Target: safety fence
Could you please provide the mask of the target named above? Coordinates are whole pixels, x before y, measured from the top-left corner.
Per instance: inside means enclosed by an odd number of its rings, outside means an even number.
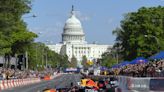
[[[28,85],[41,82],[42,80],[39,78],[28,78],[24,79],[18,79],[4,80],[0,80],[0,92],[3,90],[4,90],[16,87],[21,87],[25,85]],[[53,79],[62,75],[62,73],[56,73],[58,74],[54,74],[54,75],[49,77],[47,80],[49,80]]]
[[[148,92],[152,91],[153,92],[164,92],[164,78],[162,77],[156,78],[158,77],[132,77],[122,76],[118,76],[118,87],[119,91],[117,92]]]
[[[19,79],[5,80],[0,80],[0,91],[3,90],[12,88],[17,87],[19,87],[25,85],[36,83],[40,82],[40,78],[28,78],[26,79]]]

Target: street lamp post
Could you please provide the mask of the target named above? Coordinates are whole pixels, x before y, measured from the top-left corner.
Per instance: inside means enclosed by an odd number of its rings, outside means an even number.
[[[42,54],[42,69],[44,66],[44,54]],[[42,53],[44,53],[44,47],[42,50]]]
[[[28,52],[26,50],[25,54],[26,60],[26,70],[28,70],[28,64],[29,66],[28,61]]]
[[[32,18],[30,17],[34,18],[37,17],[34,13],[33,15],[24,17],[22,18]]]
[[[118,46],[116,49],[116,53],[117,65],[119,61],[118,58],[119,58],[118,51]]]
[[[36,63],[38,60],[40,60],[40,58],[38,58],[38,48],[40,48],[41,47],[41,44],[39,42],[38,43],[37,42],[35,48],[36,57],[35,57]],[[42,32],[35,33],[39,36],[42,34]],[[42,66],[40,64],[38,66]],[[41,58],[41,59],[43,59]],[[43,63],[42,63],[43,64]]]
[[[144,35],[144,37],[149,38],[147,37],[151,37],[155,39],[158,45],[158,50],[160,47],[159,39],[155,36],[153,35]]]
[[[155,39],[157,43],[158,47],[157,46],[157,51],[161,50],[160,49],[160,45],[159,40],[156,36],[152,35],[144,35],[146,38],[151,37]]]
[[[35,48],[36,52],[35,51],[36,55],[36,63],[37,61],[37,47],[38,49],[37,45],[37,43],[35,47],[36,49]]]
[[[47,57],[48,54],[48,51],[46,51],[46,67],[47,69],[48,61],[47,63],[48,59],[48,55]],[[50,43],[51,45],[52,41],[46,40],[46,44],[49,44]]]
[[[47,50],[46,53],[46,69],[47,67],[47,63],[48,65],[47,60]]]
[[[117,60],[117,64],[118,64],[118,60],[119,62],[118,57],[118,50],[116,53]]]
[[[24,66],[26,69],[27,71],[29,66],[28,62],[29,64],[28,59],[28,53],[29,52],[25,51],[25,57],[26,59],[24,63],[27,65],[24,65]],[[32,18],[30,17],[34,18],[37,17],[34,13],[32,16],[22,17],[25,18]],[[26,62],[27,63],[25,63],[25,62]],[[25,67],[25,66],[26,66],[27,67]]]

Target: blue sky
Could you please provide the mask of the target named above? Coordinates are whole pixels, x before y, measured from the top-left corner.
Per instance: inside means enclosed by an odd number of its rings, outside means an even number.
[[[94,42],[95,41],[101,44],[113,44],[115,39],[115,36],[111,34],[113,30],[120,25],[120,21],[123,19],[123,15],[129,12],[137,11],[137,9],[144,6],[146,7],[157,6],[159,5],[164,6],[164,0],[34,0],[32,3],[32,8],[31,13],[24,15],[24,19],[28,26],[28,29],[38,34],[40,36],[34,40],[39,41],[44,43],[48,40],[54,43],[58,43],[61,42],[61,34],[63,31],[63,27],[65,22],[69,16],[71,10],[71,6],[74,5],[78,18],[81,20],[85,34],[86,34],[86,40],[90,43]],[[31,15],[34,14],[38,16],[35,18],[26,18]]]

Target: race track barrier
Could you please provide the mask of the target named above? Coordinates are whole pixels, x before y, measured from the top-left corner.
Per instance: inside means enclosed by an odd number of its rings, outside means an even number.
[[[118,88],[121,89],[121,92],[151,92],[149,91],[158,92],[164,92],[164,77],[162,78],[161,76],[160,78],[156,77],[133,77],[121,76],[116,77],[118,78],[118,86],[119,84]],[[118,92],[120,92],[119,90]]]
[[[66,73],[55,73],[54,75],[50,76],[50,80],[60,76]]]
[[[19,79],[5,80],[0,80],[0,92],[3,90],[4,90],[16,87],[21,87],[22,86],[31,84],[41,82],[41,79],[39,78],[28,78],[24,79]],[[53,75],[55,76],[50,76],[50,79],[55,79],[53,78],[58,77],[62,75],[62,73],[58,73],[58,74]]]
[[[26,79],[19,79],[5,80],[0,80],[0,92],[1,92],[1,90],[9,89],[10,88],[19,87],[25,85],[36,83],[40,82],[41,80],[38,78],[28,78]]]

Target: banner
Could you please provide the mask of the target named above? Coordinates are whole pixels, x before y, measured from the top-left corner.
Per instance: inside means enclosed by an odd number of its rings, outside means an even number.
[[[119,76],[118,78],[119,88],[121,88],[121,90],[130,90],[128,91],[133,90],[135,90],[140,92],[141,90],[141,92],[146,91],[144,92],[149,92],[149,83],[150,85],[149,81],[150,83],[150,78],[144,78],[138,77],[140,78],[134,77],[129,77],[123,76]]]
[[[150,79],[150,90],[155,91],[164,91],[164,79]]]
[[[147,91],[145,92],[149,91],[149,84],[150,78],[133,78],[129,77],[131,78],[127,78],[127,84],[128,90],[132,90],[143,91]]]

